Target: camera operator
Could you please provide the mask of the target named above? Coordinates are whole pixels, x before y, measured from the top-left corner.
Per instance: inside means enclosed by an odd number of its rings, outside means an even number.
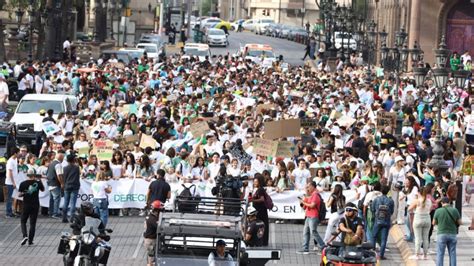
[[[233,204],[226,204],[226,202],[232,202],[234,201],[225,199],[235,199],[239,200],[242,198],[241,189],[243,185],[241,177],[234,177],[230,175],[227,175],[227,169],[226,165],[222,163],[220,166],[219,173],[215,180],[216,186],[212,190],[213,195],[219,198],[224,198],[224,214],[230,214],[228,215],[237,214],[240,212],[240,206]]]

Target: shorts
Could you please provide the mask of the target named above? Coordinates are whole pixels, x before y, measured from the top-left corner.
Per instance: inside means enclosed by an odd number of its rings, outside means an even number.
[[[155,254],[154,254],[156,243],[156,239],[151,239],[145,238],[144,241],[144,246],[147,253],[148,261],[148,263],[154,263],[155,261]]]

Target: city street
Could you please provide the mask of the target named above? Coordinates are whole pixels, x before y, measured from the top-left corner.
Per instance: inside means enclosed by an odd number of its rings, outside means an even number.
[[[37,228],[34,247],[20,246],[21,236],[20,222],[19,218],[5,219],[5,204],[0,202],[0,265],[25,265],[34,261],[36,265],[60,265],[62,261],[61,255],[56,254],[61,232],[70,232],[69,226],[60,221],[40,216],[37,223]],[[109,260],[109,265],[145,265],[146,263],[142,237],[144,217],[110,217],[108,226],[114,230],[111,236],[112,251]],[[280,224],[270,223],[270,239],[271,247],[282,249],[282,257],[280,261],[273,261],[266,265],[319,265],[320,256],[313,252],[308,255],[299,255],[295,252],[300,249],[303,225],[290,223]],[[401,255],[391,239],[388,246],[390,250],[387,254],[388,260],[383,262],[383,266],[390,266],[401,265]],[[325,226],[321,226],[317,229],[322,235],[325,231]]]
[[[273,47],[276,56],[283,55],[284,61],[292,65],[302,65],[304,60],[301,60],[305,52],[305,46],[302,44],[282,39],[259,35],[251,32],[230,32],[229,39],[229,43],[230,43],[228,47],[211,47],[211,54],[216,55],[224,55],[228,53],[232,55],[233,54],[238,52],[240,47],[248,43],[267,44]]]

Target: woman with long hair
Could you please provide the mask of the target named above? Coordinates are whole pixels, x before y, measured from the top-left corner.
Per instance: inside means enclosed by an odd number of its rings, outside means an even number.
[[[124,173],[123,163],[124,161],[123,156],[121,152],[117,150],[113,154],[110,167],[113,175],[113,179],[116,180],[117,180],[123,177]]]
[[[125,171],[124,172],[124,177],[129,178],[134,178],[135,176],[136,163],[134,155],[131,153],[127,153],[123,164],[124,165],[123,167]]]
[[[340,184],[336,184],[326,204],[329,214],[328,223],[324,239],[324,242],[327,243],[330,239],[335,226],[339,223],[338,222],[344,213],[345,201],[345,197],[343,194],[343,188]]]
[[[254,187],[254,191],[251,202],[252,202],[253,206],[257,211],[257,219],[261,220],[265,225],[263,240],[263,246],[268,246],[269,236],[268,230],[269,226],[268,211],[265,205],[265,197],[268,196],[264,188],[265,184],[265,180],[263,175],[256,173],[253,182]]]
[[[400,198],[399,197],[400,202],[406,202],[406,206],[411,206],[412,203],[416,200],[419,190],[418,185],[412,175],[407,175],[404,184],[404,188],[402,191]],[[407,211],[407,216],[406,214],[405,222],[408,233],[405,239],[408,242],[412,242],[414,237],[413,227],[414,209],[412,209]]]
[[[91,186],[92,190],[93,198],[93,203],[95,211],[99,215],[102,222],[105,227],[107,225],[109,213],[108,212],[108,199],[107,194],[111,193],[112,189],[110,185],[108,184],[107,179],[105,172],[101,170],[97,176],[95,181],[93,181]]]
[[[410,259],[427,259],[427,255],[429,247],[429,233],[431,226],[431,222],[430,213],[432,205],[432,201],[427,197],[431,192],[432,187],[426,187],[421,190],[417,199],[412,202],[408,208],[409,213],[414,210],[414,215],[413,226],[415,237],[415,254]],[[423,246],[423,257],[421,251],[421,243]]]
[[[139,167],[136,168],[136,178],[142,178],[146,180],[147,181],[151,181],[152,178],[154,174],[149,157],[146,155],[142,155],[140,160],[140,164]]]
[[[294,189],[294,188],[293,184],[292,184],[287,171],[286,169],[281,169],[278,176],[275,180],[274,185],[276,187],[276,191],[279,193],[284,192],[282,191],[290,190]]]

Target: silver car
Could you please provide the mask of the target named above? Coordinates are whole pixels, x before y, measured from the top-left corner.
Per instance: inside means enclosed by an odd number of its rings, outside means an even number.
[[[228,40],[227,35],[224,31],[224,30],[219,29],[215,29],[211,28],[206,33],[206,40],[209,46],[222,46],[227,47],[228,43],[229,44]]]

